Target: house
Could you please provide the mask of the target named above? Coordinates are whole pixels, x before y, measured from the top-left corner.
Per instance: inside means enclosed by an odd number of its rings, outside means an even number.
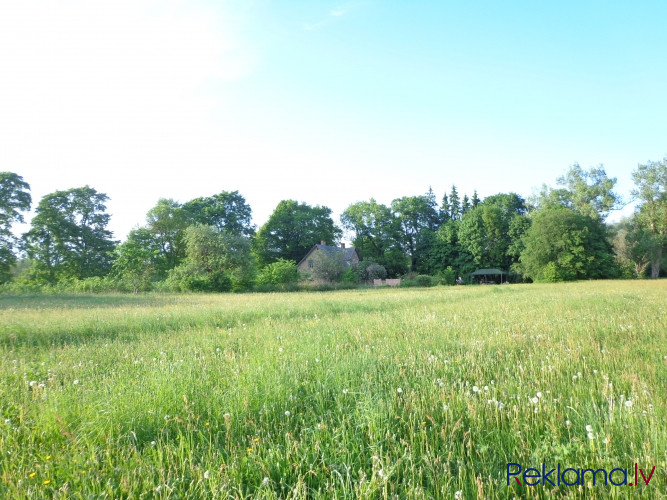
[[[355,266],[360,262],[360,258],[356,249],[352,247],[346,248],[345,244],[341,243],[340,247],[326,245],[326,241],[321,241],[321,243],[313,246],[301,260],[297,265],[298,272],[305,274],[310,273],[313,267],[315,256],[317,252],[325,252],[326,255],[332,255],[339,252],[342,254],[344,263],[346,267]]]

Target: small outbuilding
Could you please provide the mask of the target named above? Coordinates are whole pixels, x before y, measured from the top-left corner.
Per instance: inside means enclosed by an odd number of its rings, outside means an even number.
[[[492,268],[487,268],[485,269],[479,269],[472,273],[471,274],[471,282],[474,283],[478,278],[480,284],[486,284],[507,283],[507,273],[498,269]]]

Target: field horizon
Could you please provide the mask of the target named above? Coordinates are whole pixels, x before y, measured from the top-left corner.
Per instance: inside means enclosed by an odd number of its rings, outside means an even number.
[[[0,296],[0,498],[549,498],[667,498],[667,280],[649,281],[594,281],[554,284],[382,289],[290,293]],[[550,484],[556,473],[530,487],[530,475],[508,475],[508,463],[548,471],[553,468],[625,470],[610,478],[591,472],[576,477],[580,485]],[[575,471],[564,480],[574,482]]]

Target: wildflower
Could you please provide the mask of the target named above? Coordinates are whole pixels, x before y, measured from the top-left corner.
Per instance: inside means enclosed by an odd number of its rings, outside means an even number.
[[[632,400],[629,399],[624,402],[624,405],[629,408],[633,406],[633,404]]]
[[[403,391],[404,390],[400,387],[397,388],[397,393],[401,394]]]
[[[566,420],[565,424],[567,425],[565,426],[569,428],[572,424],[570,420]]]
[[[455,492],[454,498],[457,500],[459,500],[463,498],[463,491],[461,490],[459,490]]]
[[[532,397],[531,399],[530,397],[530,402],[533,404],[538,404],[539,400],[538,397]]]
[[[278,349],[280,353],[282,353],[284,349],[281,347]]]
[[[29,474],[29,478],[34,478],[36,476],[36,472],[32,472]]]
[[[11,423],[11,420],[8,418],[4,420],[4,423],[8,425]]]
[[[261,440],[257,437],[255,437],[253,440],[254,443],[257,443]]]
[[[156,441],[151,441],[151,446],[156,446]]]
[[[29,384],[30,387],[34,387],[37,383],[36,381],[30,381]]]
[[[46,461],[47,459],[47,461],[51,459],[51,455],[47,455],[45,458]]]
[[[270,481],[268,477],[265,476],[262,481],[261,485],[262,487],[266,487],[268,486]]]
[[[291,415],[290,411],[285,411],[285,416],[288,417]]]
[[[383,470],[384,469],[379,469],[377,472],[378,477],[381,479],[386,480],[386,476]]]
[[[226,419],[229,419],[231,415],[229,414],[231,413],[226,413],[222,416]]]
[[[343,389],[342,393],[345,395],[348,393],[348,389]]]
[[[588,432],[587,437],[591,440],[595,439],[595,437],[593,433],[592,432]]]
[[[210,471],[208,470],[206,470],[203,475],[204,479],[209,479],[210,475]]]
[[[81,382],[77,379],[75,379],[73,382],[74,385],[77,385]]]
[[[479,390],[478,386],[474,385],[472,389],[474,393],[480,392],[479,391]]]
[[[585,430],[590,433],[591,431],[592,433],[593,429],[591,425],[586,425]]]
[[[537,398],[542,398],[542,394],[541,392],[537,392],[536,394]]]
[[[445,404],[443,406],[443,410],[445,411],[449,410],[449,405]]]
[[[43,483],[45,485],[51,484],[50,483],[51,481],[47,479],[48,480],[44,480]]]

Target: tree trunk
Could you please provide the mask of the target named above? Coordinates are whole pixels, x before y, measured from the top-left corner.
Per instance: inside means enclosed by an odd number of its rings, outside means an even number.
[[[663,250],[661,246],[657,250],[655,255],[651,262],[651,278],[656,279],[659,277],[662,260],[662,252]]]

